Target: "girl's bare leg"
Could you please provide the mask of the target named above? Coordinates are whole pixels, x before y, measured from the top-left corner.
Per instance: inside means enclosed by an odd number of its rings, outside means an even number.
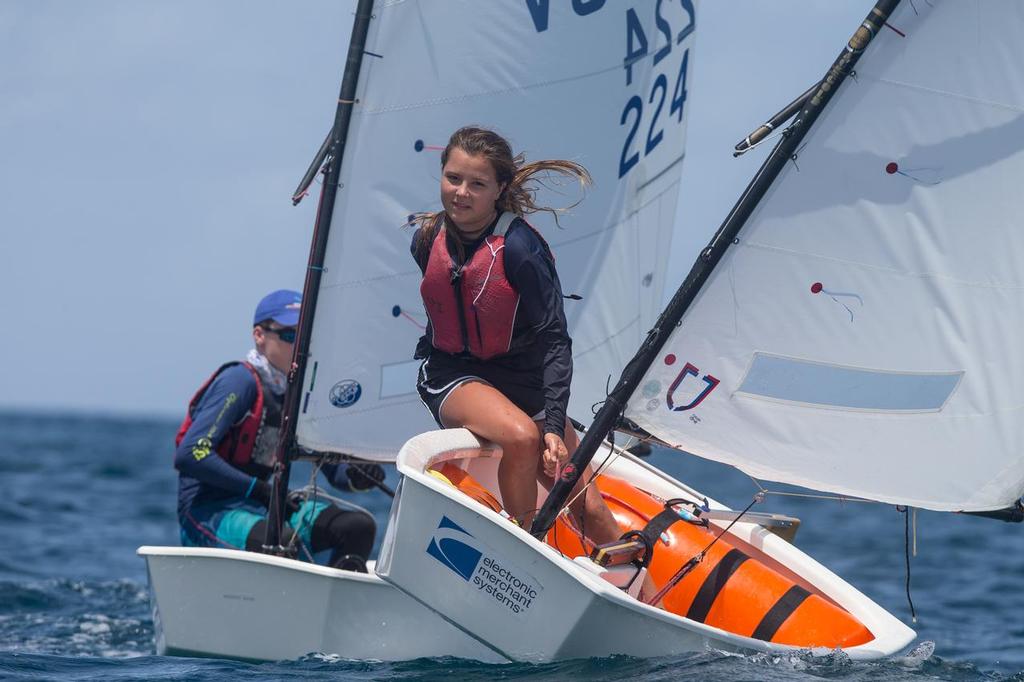
[[[533,421],[494,387],[477,381],[470,381],[455,388],[443,403],[440,416],[445,427],[465,427],[477,435],[500,445],[503,452],[498,468],[498,482],[504,510],[525,528],[529,528],[537,509],[537,496],[536,479],[542,448],[541,431]]]
[[[621,532],[609,508],[602,498],[595,484],[588,486],[584,494],[579,496],[580,491],[593,475],[593,466],[587,465],[568,499],[576,498],[569,507],[578,527],[585,530],[587,538],[595,544],[602,544],[616,540],[621,536]],[[567,420],[564,440],[570,458],[579,445],[578,437],[571,423]],[[540,482],[550,489],[553,481],[540,471]],[[538,421],[538,429],[543,429],[543,423]]]
[[[586,532],[586,539],[595,544],[604,544],[618,539],[622,533],[609,508],[601,496],[596,485],[590,485],[586,490],[585,494],[576,499],[569,507],[578,528]],[[646,574],[639,594],[641,601],[646,601],[657,593],[657,588],[650,574]],[[580,442],[571,423],[567,421],[564,441],[571,457]],[[593,467],[588,465],[573,490],[569,499],[576,497],[581,489],[590,479],[593,474]],[[553,481],[539,469],[539,478],[544,486],[549,489]],[[538,430],[543,430],[543,423],[538,421]],[[662,609],[662,603],[655,605]]]

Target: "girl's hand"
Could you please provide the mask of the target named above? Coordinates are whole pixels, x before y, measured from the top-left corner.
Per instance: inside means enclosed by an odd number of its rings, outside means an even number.
[[[544,440],[545,449],[542,456],[543,466],[545,474],[551,478],[555,478],[558,468],[567,462],[569,456],[568,451],[561,437],[553,433],[545,433]]]

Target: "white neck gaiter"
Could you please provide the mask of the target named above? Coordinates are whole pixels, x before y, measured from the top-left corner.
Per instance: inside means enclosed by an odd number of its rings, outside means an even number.
[[[270,364],[266,357],[253,348],[248,353],[245,359],[249,364],[256,368],[259,373],[264,384],[276,395],[283,395],[287,387],[287,374]]]

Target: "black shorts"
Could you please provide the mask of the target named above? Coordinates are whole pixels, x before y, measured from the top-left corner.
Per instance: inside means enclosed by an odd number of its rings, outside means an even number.
[[[462,358],[434,351],[422,363],[419,371],[417,387],[421,399],[437,423],[443,428],[448,428],[440,419],[441,407],[454,389],[466,382],[476,380],[494,387],[533,420],[543,420],[545,416],[545,401],[542,367],[531,371],[513,370],[492,362],[479,361],[471,358]]]

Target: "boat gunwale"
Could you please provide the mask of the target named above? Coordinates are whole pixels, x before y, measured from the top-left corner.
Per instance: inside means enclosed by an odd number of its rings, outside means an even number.
[[[374,571],[374,562],[367,562],[368,573],[333,568],[286,557],[234,549],[172,546],[158,546],[144,545],[137,548],[136,554],[145,557],[148,564],[151,556],[157,559],[176,557],[230,561],[241,561],[266,565],[289,570],[295,570],[326,577],[351,580],[382,585],[387,585]]]

